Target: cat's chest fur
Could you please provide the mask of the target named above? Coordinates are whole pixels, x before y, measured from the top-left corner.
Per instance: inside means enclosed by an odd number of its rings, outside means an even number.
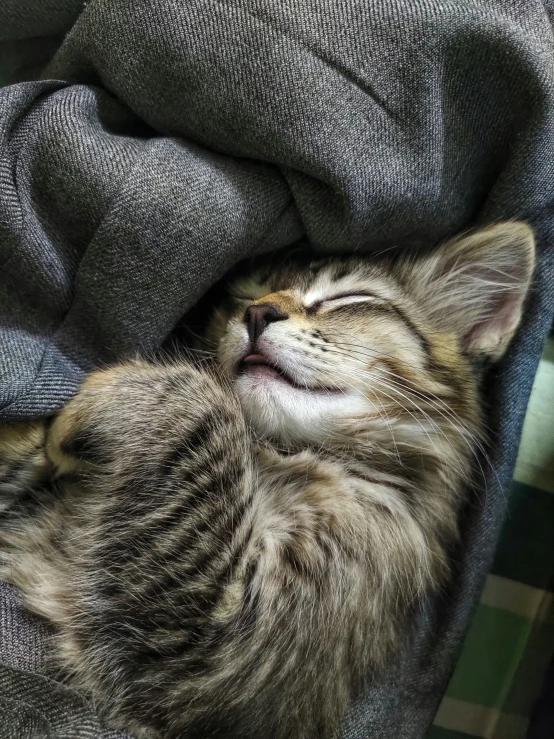
[[[297,573],[316,572],[327,565],[327,559],[337,559],[337,553],[351,564],[372,570],[377,580],[388,577],[392,571],[417,574],[417,569],[441,571],[440,561],[446,555],[440,542],[446,533],[451,541],[455,538],[456,524],[452,506],[461,493],[463,478],[453,475],[447,480],[432,455],[426,455],[423,443],[417,453],[406,452],[402,458],[397,451],[393,464],[390,454],[369,446],[356,454],[353,450],[306,450],[295,453],[283,453],[266,445],[254,447],[254,478],[258,493],[253,511],[254,518],[253,535],[258,553],[261,544],[264,565],[288,565]],[[408,587],[424,591],[427,585],[416,576]],[[444,453],[453,457],[460,452],[444,447]]]

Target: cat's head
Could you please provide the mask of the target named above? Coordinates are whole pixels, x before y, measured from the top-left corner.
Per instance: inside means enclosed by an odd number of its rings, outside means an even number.
[[[320,444],[345,422],[379,420],[392,425],[414,413],[420,423],[432,422],[434,403],[446,408],[477,412],[476,385],[472,366],[477,359],[499,360],[518,327],[534,264],[534,241],[531,229],[523,223],[503,223],[451,240],[429,254],[389,260],[354,257],[297,261],[293,258],[280,265],[273,262],[230,284],[229,299],[213,319],[209,337],[217,343],[219,362],[234,384],[248,421],[259,435],[288,443]]]

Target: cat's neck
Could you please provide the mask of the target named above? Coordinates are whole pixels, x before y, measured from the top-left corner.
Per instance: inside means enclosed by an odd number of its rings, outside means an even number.
[[[311,464],[331,465],[342,468],[345,478],[413,490],[425,488],[447,486],[457,490],[468,477],[472,468],[472,461],[481,442],[478,421],[457,424],[450,420],[441,424],[428,419],[409,418],[392,424],[376,423],[350,424],[323,439],[321,444],[286,443],[273,440],[255,440],[256,457],[262,461],[262,474],[273,466],[286,474],[287,460],[293,465],[299,458],[311,460]]]

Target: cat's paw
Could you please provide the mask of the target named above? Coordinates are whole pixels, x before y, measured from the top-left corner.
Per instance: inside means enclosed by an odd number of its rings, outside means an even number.
[[[8,508],[18,496],[46,479],[52,470],[45,453],[46,424],[44,420],[32,420],[5,424],[0,426],[0,512]]]
[[[111,395],[110,389],[112,370],[92,372],[85,381],[79,391],[56,416],[51,425],[46,438],[46,454],[54,469],[55,477],[82,473],[89,471],[92,464],[102,461],[101,456],[103,420],[99,411]]]
[[[84,473],[91,474],[105,468],[114,457],[121,453],[117,443],[122,434],[132,430],[133,422],[138,414],[136,393],[140,398],[148,394],[149,385],[141,382],[141,374],[148,365],[138,361],[117,364],[107,369],[94,371],[88,376],[78,392],[56,416],[49,429],[46,441],[46,453],[54,468],[56,477]]]
[[[240,419],[236,422],[242,427],[243,420],[238,404],[233,405],[233,396],[214,374],[182,361],[171,363],[136,361],[123,362],[94,372],[87,377],[80,390],[58,414],[51,425],[46,442],[46,452],[55,467],[57,475],[78,474],[85,473],[88,478],[116,474],[128,474],[129,470],[142,468],[152,459],[166,452],[168,447],[182,443],[182,439],[189,436],[207,414],[211,414],[215,422],[228,423],[222,416]]]

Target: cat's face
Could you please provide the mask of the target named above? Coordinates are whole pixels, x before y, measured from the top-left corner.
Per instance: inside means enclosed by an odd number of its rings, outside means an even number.
[[[287,269],[272,270],[269,275],[259,272],[237,281],[230,288],[232,304],[219,345],[219,359],[227,374],[233,379],[247,417],[258,433],[290,441],[303,440],[315,442],[323,438],[340,419],[390,412],[391,401],[402,402],[402,370],[433,384],[426,368],[428,353],[425,339],[420,335],[417,306],[402,291],[388,271],[359,260],[324,261],[305,266],[291,264]]]
[[[476,244],[477,235],[445,245],[430,257],[394,263],[355,258],[318,260],[307,264],[288,262],[286,266],[261,269],[235,282],[229,288],[230,300],[218,311],[212,324],[211,336],[218,344],[218,360],[235,385],[247,419],[259,435],[287,442],[324,443],[326,438],[346,422],[356,421],[360,428],[373,418],[391,426],[416,412],[420,423],[427,424],[419,409],[434,402],[450,407],[475,404],[475,386],[469,358],[478,353],[496,357],[502,353],[517,325],[532,266],[532,237],[528,228],[516,223],[485,230]],[[506,241],[513,243],[512,277],[504,299],[489,283],[497,275],[506,287]],[[490,264],[491,244],[499,244],[497,264]]]

